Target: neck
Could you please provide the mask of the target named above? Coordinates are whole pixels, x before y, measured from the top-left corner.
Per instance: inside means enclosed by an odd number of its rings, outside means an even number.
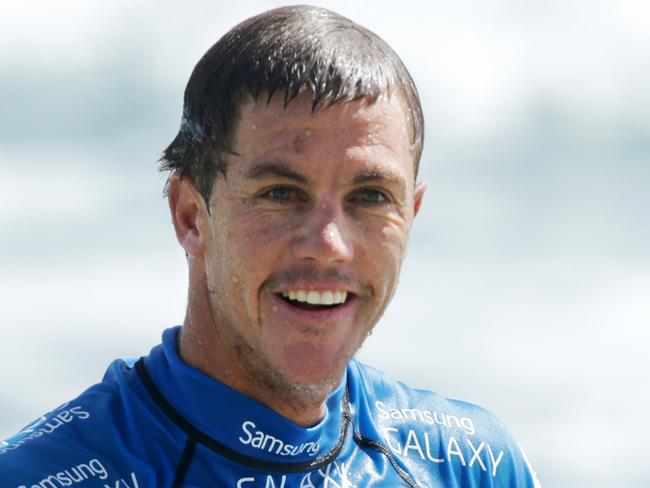
[[[251,347],[245,344],[239,344],[222,329],[214,319],[206,291],[201,297],[190,291],[187,314],[179,338],[179,356],[192,367],[268,407],[284,417],[303,427],[310,427],[317,424],[325,415],[325,401],[336,385],[313,386],[309,385],[289,385],[268,374],[268,369],[248,359],[253,356]]]

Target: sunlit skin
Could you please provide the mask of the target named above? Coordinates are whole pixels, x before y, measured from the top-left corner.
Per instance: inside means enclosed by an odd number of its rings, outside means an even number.
[[[217,177],[208,207],[189,180],[175,175],[169,183],[169,202],[178,239],[189,257],[189,290],[188,309],[180,340],[180,356],[194,367],[262,403],[299,425],[310,426],[323,419],[325,397],[339,384],[346,365],[378,321],[394,293],[411,226],[424,192],[424,185],[415,183],[412,137],[401,97],[382,97],[372,105],[366,101],[342,102],[312,113],[311,96],[301,95],[284,108],[282,96],[275,96],[267,106],[265,97],[244,102],[233,138],[234,155],[229,157],[226,177]],[[295,307],[282,298],[282,291],[297,290],[346,290],[349,298],[343,305],[316,311]]]

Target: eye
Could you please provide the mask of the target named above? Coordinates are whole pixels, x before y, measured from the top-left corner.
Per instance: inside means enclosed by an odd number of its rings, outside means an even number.
[[[379,190],[371,188],[365,188],[357,191],[354,200],[364,204],[379,204],[387,202],[389,200],[386,194]]]
[[[287,186],[277,186],[271,188],[267,190],[261,194],[262,197],[272,201],[283,202],[289,202],[296,199],[301,199],[297,189]]]

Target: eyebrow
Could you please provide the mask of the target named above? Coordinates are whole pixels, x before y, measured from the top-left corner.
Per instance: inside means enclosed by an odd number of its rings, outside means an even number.
[[[296,181],[305,185],[308,181],[306,177],[290,169],[283,165],[275,163],[263,163],[258,165],[257,165],[245,173],[245,177],[251,179],[260,179],[271,176],[280,177]]]
[[[244,177],[250,179],[262,179],[268,177],[279,177],[292,180],[302,184],[309,184],[308,178],[303,175],[292,170],[281,164],[269,162],[256,165],[244,174]],[[401,178],[392,172],[387,172],[380,169],[372,169],[359,172],[352,180],[352,185],[358,185],[375,181],[380,183],[380,181],[398,184],[400,187],[404,185]]]
[[[382,181],[398,183],[402,184],[401,178],[394,174],[390,172],[386,172],[378,169],[372,169],[374,170],[363,171],[356,175],[353,180],[353,184],[361,184],[374,181]]]

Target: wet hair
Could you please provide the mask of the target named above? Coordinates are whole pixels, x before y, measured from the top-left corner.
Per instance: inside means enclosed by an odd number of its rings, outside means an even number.
[[[209,49],[196,65],[186,87],[181,125],[178,133],[161,157],[161,170],[168,170],[188,176],[208,204],[215,179],[219,174],[226,175],[228,154],[234,154],[231,142],[238,121],[240,105],[251,96],[256,102],[262,94],[268,103],[274,95],[283,95],[285,107],[300,93],[309,92],[312,96],[312,112],[322,110],[338,102],[364,99],[371,103],[383,96],[390,96],[394,93],[403,98],[411,131],[415,170],[416,175],[423,146],[423,114],[416,87],[404,64],[388,44],[372,32],[344,17],[326,9],[308,6],[294,6],[275,9],[246,20],[233,28]]]

